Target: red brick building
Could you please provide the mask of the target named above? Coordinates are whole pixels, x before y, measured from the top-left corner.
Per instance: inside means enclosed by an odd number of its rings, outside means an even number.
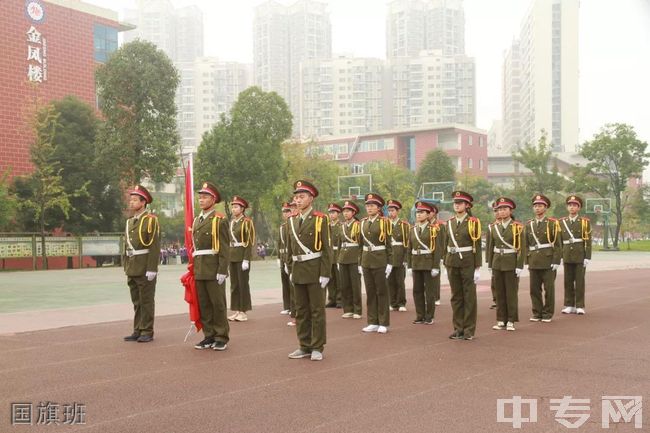
[[[94,73],[97,64],[105,61],[108,55],[117,49],[117,32],[131,28],[118,23],[118,13],[75,0],[0,0],[0,176],[9,170],[11,176],[26,174],[31,170],[29,154],[29,147],[33,139],[30,122],[35,110],[52,100],[73,95],[96,107],[96,93]]]
[[[428,152],[438,149],[444,150],[452,159],[458,173],[467,171],[487,179],[487,135],[486,131],[469,126],[459,125],[440,125],[440,126],[384,131],[353,136],[326,138],[322,137],[317,141],[323,153],[330,155],[339,162],[348,166],[351,174],[358,174],[363,173],[364,165],[369,162],[380,161],[390,161],[415,171],[423,160]]]

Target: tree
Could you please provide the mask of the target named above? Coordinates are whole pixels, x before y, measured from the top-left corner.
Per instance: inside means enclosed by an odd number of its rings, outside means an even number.
[[[626,192],[629,179],[640,176],[648,163],[647,159],[650,158],[650,153],[646,152],[648,143],[638,139],[633,127],[626,124],[615,123],[604,125],[591,141],[584,143],[580,153],[589,161],[585,168],[586,172],[592,177],[601,177],[606,181],[608,195],[614,198],[613,211],[616,217],[613,246],[617,249],[623,218],[623,212],[630,193]]]
[[[453,181],[455,176],[455,169],[452,160],[443,150],[437,149],[427,153],[424,159],[421,163],[417,171],[415,181],[415,185],[418,189],[422,183],[429,182],[444,182]]]
[[[25,184],[31,187],[31,196],[23,198],[20,202],[19,206],[33,216],[34,222],[38,224],[41,235],[42,256],[44,269],[47,269],[47,260],[45,244],[46,226],[46,213],[59,210],[66,218],[71,208],[70,199],[70,194],[66,193],[60,173],[62,169],[54,157],[54,142],[57,130],[59,116],[53,105],[49,105],[37,112],[34,122],[34,129],[36,138],[30,149],[31,161],[34,167],[34,171]],[[58,221],[57,227],[61,225],[63,221]],[[83,192],[82,188],[77,192]]]
[[[565,189],[566,185],[564,178],[559,174],[558,165],[552,162],[552,146],[548,143],[546,131],[542,130],[542,133],[536,146],[530,144],[513,152],[513,157],[514,161],[520,163],[530,171],[532,175],[523,177],[520,183],[519,181],[515,188],[522,200],[521,204],[528,204],[531,197],[535,194],[542,193],[550,198],[553,203],[561,203],[562,193]]]
[[[0,175],[0,231],[11,231],[11,225],[16,213],[17,204],[14,196],[10,191],[7,180],[8,177],[8,173],[4,173]]]
[[[99,231],[111,231],[116,229],[116,223],[121,217],[122,198],[116,173],[110,170],[111,165],[105,161],[96,140],[100,123],[91,107],[74,97],[70,96],[52,103],[58,115],[58,123],[57,132],[53,139],[54,148],[53,159],[58,161],[64,189],[70,196],[71,208],[64,224],[64,230],[78,234]],[[86,185],[87,194],[79,195],[75,193],[82,185]],[[63,216],[59,213],[53,216],[61,220]]]
[[[415,202],[416,197],[415,182],[415,177],[414,173],[405,167],[386,161],[382,161],[366,165],[370,174],[372,174],[373,184],[373,191],[378,193],[387,200],[393,198],[399,200],[403,206],[402,217],[407,219],[411,217],[409,213]]]
[[[631,187],[630,198],[624,212],[624,223],[622,226],[622,231],[645,235],[650,234],[650,186],[645,185],[638,187]]]
[[[138,183],[145,177],[157,182],[169,181],[173,176],[178,165],[178,148],[179,138],[176,128],[176,113],[175,94],[179,81],[179,74],[169,58],[152,43],[137,40],[126,44],[113,53],[107,62],[98,68],[96,75],[100,108],[106,120],[100,139],[106,154],[106,161],[113,161],[112,167],[122,181],[129,186]]]
[[[494,220],[493,212],[490,205],[501,192],[485,178],[475,175],[468,171],[465,171],[457,177],[456,188],[466,191],[472,195],[474,202],[471,211],[474,216],[479,218],[483,224],[484,229],[489,221],[490,222]]]
[[[197,156],[196,173],[199,182],[205,180],[212,180],[218,185],[223,197],[228,200],[234,195],[239,195],[247,199],[252,207],[253,217],[260,222],[264,221],[260,211],[261,200],[269,191],[269,186],[276,185],[283,177],[284,164],[281,145],[290,136],[292,129],[292,116],[285,101],[276,92],[266,92],[255,86],[242,91],[227,116],[223,114],[218,123],[209,131],[204,134]],[[269,236],[267,223],[263,227],[258,225],[258,232],[261,237]]]

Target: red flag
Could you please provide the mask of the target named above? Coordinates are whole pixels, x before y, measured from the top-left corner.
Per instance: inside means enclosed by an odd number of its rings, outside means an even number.
[[[193,171],[192,162],[191,157],[185,169],[185,245],[189,259],[188,270],[181,278],[181,282],[185,288],[184,300],[189,304],[189,312],[190,320],[196,328],[197,332],[202,329],[202,324],[200,320],[200,311],[197,294],[193,266],[193,254],[194,248],[192,234],[192,228],[194,216]]]

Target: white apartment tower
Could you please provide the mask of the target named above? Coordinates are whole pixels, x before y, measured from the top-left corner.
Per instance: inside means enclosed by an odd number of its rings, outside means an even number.
[[[542,129],[546,132],[554,150],[560,152],[575,152],[578,144],[578,0],[534,0],[522,24],[519,37],[505,55],[503,71],[504,148],[510,149],[514,147],[538,142]]]

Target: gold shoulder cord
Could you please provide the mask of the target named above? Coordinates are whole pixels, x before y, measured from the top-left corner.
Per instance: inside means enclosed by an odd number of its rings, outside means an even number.
[[[255,231],[254,226],[251,220],[243,219],[241,227],[241,241],[244,245],[242,246],[245,248],[254,243],[255,239]],[[247,232],[248,236],[245,236],[245,231]]]
[[[518,251],[521,249],[521,235],[523,230],[523,226],[519,224],[518,224],[513,221],[512,225],[513,243],[514,249]]]
[[[323,236],[322,231],[323,221],[323,217],[319,216],[315,216],[315,226],[314,247],[314,251],[318,252],[322,250],[322,242]],[[330,239],[329,222],[329,217],[326,217],[327,227],[327,233],[328,239]]]
[[[481,221],[477,218],[475,219],[469,219],[468,224],[468,232],[470,237],[473,242],[473,252],[476,252],[476,242],[481,239]]]
[[[582,239],[585,241],[589,240],[592,230],[590,226],[589,221],[584,218],[581,218],[581,231]]]
[[[430,250],[434,252],[436,245],[436,239],[440,230],[440,226],[436,223],[435,225],[431,225],[430,228]]]
[[[212,218],[212,249],[218,253],[220,249],[219,228],[221,222],[221,218],[216,216]]]
[[[153,244],[155,238],[154,233],[159,233],[159,228],[160,230],[159,224],[157,218],[148,215],[145,217],[141,218],[138,231],[139,239],[141,244],[145,247],[147,247]],[[143,236],[143,225],[146,218],[148,220],[146,232],[150,235],[150,240],[148,243],[144,241]]]
[[[400,222],[402,237],[402,243],[404,247],[408,247],[409,241],[407,234],[408,235],[407,229],[406,231],[405,226],[407,225],[402,222]]]
[[[358,243],[359,243],[360,239],[360,224],[359,222],[355,220],[352,224],[350,231],[350,238],[354,241]]]
[[[561,230],[560,223],[559,225],[559,220],[555,220],[554,229],[554,236],[552,241],[551,242],[550,231],[550,220],[547,224],[546,230],[547,238],[548,242],[553,245],[554,245],[557,239],[558,234]]]

